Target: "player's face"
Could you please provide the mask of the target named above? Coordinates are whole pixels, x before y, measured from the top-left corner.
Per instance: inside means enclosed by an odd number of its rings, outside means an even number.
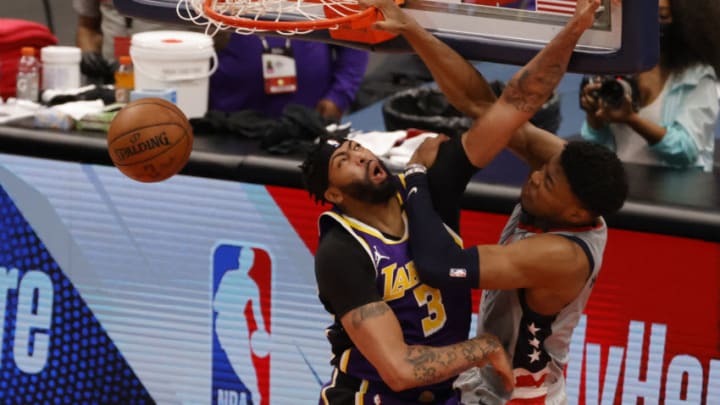
[[[384,203],[395,194],[395,188],[390,178],[389,172],[377,156],[356,142],[350,140],[342,144],[331,156],[328,169],[329,181],[328,191],[341,193],[342,198],[349,198],[368,203]],[[327,200],[336,203],[342,203],[333,197]]]
[[[522,188],[521,195],[521,202],[523,209],[532,215],[546,220],[552,223],[563,224],[572,224],[586,221],[587,211],[582,208],[579,201],[572,192],[568,181],[560,164],[560,154],[556,155],[541,168],[533,172]],[[582,214],[582,218],[578,218],[578,214]]]

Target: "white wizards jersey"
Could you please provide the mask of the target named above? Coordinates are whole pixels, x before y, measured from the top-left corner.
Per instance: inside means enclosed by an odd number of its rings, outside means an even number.
[[[556,405],[567,403],[563,371],[568,361],[569,347],[573,330],[578,323],[600,269],[607,238],[607,226],[601,217],[596,225],[576,228],[551,229],[544,232],[565,236],[579,244],[588,256],[591,272],[583,289],[578,296],[558,313],[550,316],[537,314],[530,310],[525,301],[525,289],[501,290],[483,290],[478,326],[478,335],[486,332],[496,335],[510,355],[517,388],[511,394],[506,392],[495,371],[488,366],[482,369],[475,368],[462,373],[455,382],[455,387],[462,389],[462,404],[479,404],[490,405],[510,403],[541,405],[549,404]],[[522,210],[518,203],[502,233],[500,243],[507,244],[530,237],[544,231],[521,223]]]

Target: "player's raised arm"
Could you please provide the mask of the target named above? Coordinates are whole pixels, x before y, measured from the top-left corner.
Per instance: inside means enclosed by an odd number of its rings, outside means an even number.
[[[464,146],[470,160],[475,166],[483,167],[502,149],[507,145],[512,135],[538,111],[550,96],[566,71],[568,63],[577,42],[586,29],[593,25],[596,10],[600,4],[600,0],[579,0],[575,13],[562,30],[524,67],[518,71],[508,83],[500,97],[474,124],[468,132],[464,140]]]
[[[376,27],[403,35],[426,64],[449,101],[462,112],[477,119],[472,127],[464,137],[463,143],[469,159],[476,167],[483,167],[507,145],[513,133],[532,117],[551,95],[566,71],[568,62],[581,35],[593,24],[600,0],[578,0],[575,12],[563,29],[524,67],[514,75],[497,101],[488,107],[488,102],[494,99],[491,89],[474,67],[446,45],[433,36],[390,0],[365,0],[365,4],[377,6],[382,12],[386,20],[376,23]]]
[[[425,29],[413,18],[400,9],[393,0],[359,0],[363,5],[374,6],[381,10],[385,20],[375,23],[375,28],[402,35],[408,42],[430,71],[435,81],[448,100],[456,109],[470,117],[475,118],[479,117],[496,98],[495,94],[481,74],[472,65],[456,52]]]

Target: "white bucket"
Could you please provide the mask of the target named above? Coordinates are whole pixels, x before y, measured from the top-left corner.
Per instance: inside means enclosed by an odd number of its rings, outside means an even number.
[[[212,38],[205,34],[181,31],[151,31],[134,34],[131,39],[130,50],[130,55],[133,61],[135,89],[146,90],[175,89],[177,97],[177,106],[190,118],[205,116],[208,104],[209,77],[217,68],[217,56],[214,50]],[[212,59],[212,69],[207,59]]]
[[[46,46],[41,49],[42,71],[42,90],[49,89],[61,90],[76,89],[82,85],[80,81],[81,75],[80,69],[81,55],[81,51],[79,47],[61,46]]]

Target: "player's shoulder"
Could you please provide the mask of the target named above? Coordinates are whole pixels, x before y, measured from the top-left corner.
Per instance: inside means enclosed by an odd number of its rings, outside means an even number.
[[[584,282],[595,272],[602,260],[602,247],[598,251],[598,246],[591,241],[593,240],[587,238],[588,232],[580,232],[575,234],[571,233],[565,233],[555,234],[554,254],[557,258],[558,268],[560,272],[568,277],[574,277],[578,282],[582,281]]]
[[[523,240],[523,249],[532,253],[534,257],[543,257],[547,259],[539,262],[554,266],[560,264],[564,264],[570,267],[586,267],[588,258],[587,253],[587,242],[582,239],[575,236],[555,233],[543,233],[536,234]]]
[[[341,223],[333,221],[328,221],[320,241],[315,255],[316,263],[323,264],[327,262],[347,261],[350,257],[364,256],[365,252],[363,248],[353,235],[351,235],[349,230],[344,227]]]

